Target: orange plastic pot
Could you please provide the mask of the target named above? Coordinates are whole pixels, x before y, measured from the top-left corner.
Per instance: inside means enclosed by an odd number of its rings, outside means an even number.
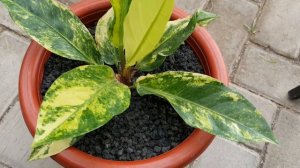
[[[56,161],[64,167],[82,167],[91,168],[95,167],[106,168],[148,168],[165,167],[172,168],[183,167],[195,159],[207,148],[214,138],[214,136],[198,129],[197,129],[185,140],[172,150],[160,155],[146,160],[128,161],[115,161],[107,160],[92,156],[73,147],[71,147],[60,153],[52,157]],[[19,80],[19,98],[23,117],[31,134],[34,135],[39,109],[42,99],[40,91],[44,70],[44,65],[51,55],[51,53],[33,41],[30,45],[24,58],[21,69]],[[221,81],[225,84],[228,84],[228,79],[226,70],[222,56],[216,44],[207,31],[203,28],[197,28],[195,31],[187,41],[203,66],[207,74]],[[78,16],[86,26],[88,26],[96,22],[111,6],[108,0],[84,0],[77,4],[71,6],[72,11]],[[182,18],[188,15],[181,10],[175,7],[172,15],[172,19]]]

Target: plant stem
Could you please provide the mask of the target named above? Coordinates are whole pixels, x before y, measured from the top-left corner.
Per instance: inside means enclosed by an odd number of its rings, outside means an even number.
[[[124,68],[122,70],[121,76],[124,83],[125,84],[129,86],[133,83],[132,82],[131,79],[133,75],[132,76],[133,72],[133,68],[131,67],[127,67],[127,69],[124,65]]]

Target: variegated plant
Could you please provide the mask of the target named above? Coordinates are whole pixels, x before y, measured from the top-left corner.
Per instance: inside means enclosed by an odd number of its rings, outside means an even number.
[[[265,120],[255,107],[242,96],[226,87],[218,81],[208,76],[200,74],[187,72],[167,72],[139,77],[136,82],[132,83],[132,76],[137,70],[146,71],[151,71],[160,66],[166,57],[174,53],[178,48],[191,34],[197,25],[204,26],[215,18],[214,14],[199,10],[189,17],[173,21],[169,21],[175,0],[110,0],[113,7],[99,20],[96,30],[96,43],[88,30],[68,8],[54,0],[0,0],[8,9],[13,20],[36,41],[52,52],[66,58],[85,61],[88,65],[78,67],[60,76],[52,85],[46,94],[40,110],[36,131],[32,147],[31,160],[38,159],[57,154],[70,146],[85,134],[102,126],[115,116],[123,112],[130,106],[130,91],[129,87],[136,88],[140,95],[152,94],[164,98],[169,101],[174,108],[186,123],[191,126],[230,140],[243,142],[252,141],[264,141],[274,143],[278,143]],[[106,65],[116,65],[119,71],[115,74],[111,67]]]

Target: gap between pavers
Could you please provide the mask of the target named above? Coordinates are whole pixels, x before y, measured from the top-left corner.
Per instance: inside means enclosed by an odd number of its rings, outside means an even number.
[[[300,40],[299,36],[300,32],[300,16],[299,18],[300,1],[290,0],[268,0],[265,5],[261,16],[258,21],[257,28],[257,32],[252,39],[256,42],[266,47],[270,47],[275,51],[281,54],[291,58],[295,58],[299,57],[300,53]]]
[[[244,25],[251,25],[256,16],[259,9],[256,4],[247,0],[212,0],[207,7],[207,9],[211,9],[212,12],[217,14],[218,18],[215,21],[208,25],[208,30],[211,34],[218,45],[221,51],[227,67],[229,74],[233,71],[233,66],[236,60],[239,56],[243,48],[245,43],[248,39],[248,32]]]
[[[36,161],[27,162],[30,152],[30,146],[33,139],[28,130],[25,124],[21,113],[20,108],[19,102],[16,103],[9,112],[5,116],[0,124],[0,162],[15,168],[61,168],[61,166],[49,158]]]
[[[275,128],[274,132],[277,136],[279,141],[279,145],[268,145],[264,163],[263,168],[299,168],[300,166],[300,148],[299,144],[300,134],[300,115],[290,110],[283,108],[285,109],[281,109],[277,123],[275,124]]]
[[[0,24],[5,26],[10,29],[22,35],[26,35],[23,30],[22,30],[16,25],[15,24],[12,20],[7,10],[1,2],[0,3]]]
[[[272,124],[275,118],[276,113],[278,108],[276,104],[271,101],[253,93],[249,91],[234,84],[230,83],[229,87],[234,90],[238,92],[244,96],[246,98],[261,112],[263,116],[266,120],[270,127],[271,127]],[[262,151],[265,145],[265,143],[261,143],[249,142],[249,143],[244,144],[252,148],[257,149],[260,151]]]
[[[3,31],[0,35],[0,71],[1,76],[0,77],[0,82],[1,80],[0,87],[0,118],[13,100],[17,95],[18,89],[18,78],[22,60],[26,50],[29,44],[29,40],[26,39],[11,32],[7,31]]]
[[[234,78],[234,82],[256,92],[265,96],[284,106],[292,108],[300,113],[300,100],[289,101],[287,94],[289,90],[299,85],[300,83],[300,65],[299,65],[288,59],[267,51],[254,44],[249,44],[246,49],[235,76]]]

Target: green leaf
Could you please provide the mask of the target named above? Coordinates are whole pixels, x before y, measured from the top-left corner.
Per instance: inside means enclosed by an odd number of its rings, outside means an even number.
[[[112,37],[112,41],[115,47],[122,51],[123,53],[123,37],[124,31],[123,26],[125,17],[127,14],[130,6],[131,0],[110,0],[111,3],[114,11],[114,23]]]
[[[104,62],[110,65],[118,64],[121,60],[121,56],[124,56],[123,52],[124,48],[123,43],[123,26],[124,20],[129,8],[131,1],[132,0],[110,0],[111,3],[114,9],[110,9],[98,22],[96,29],[96,40],[99,51],[103,57]]]
[[[202,26],[206,25],[210,22],[216,18],[216,15],[212,13],[206,12],[202,10],[199,10],[194,13],[192,17],[177,20],[168,22],[167,27],[159,43],[156,47],[154,51],[145,57],[142,61],[137,64],[137,69],[144,71],[152,71],[157,68],[163,63],[165,59],[164,57],[166,57],[173,54],[180,46],[193,32],[197,24]]]
[[[37,42],[50,51],[58,55],[62,56],[66,58],[88,62],[94,64],[102,64],[101,58],[96,48],[96,46],[92,36],[88,31],[88,30],[74,14],[66,7],[62,4],[56,1],[52,0],[0,0],[0,2],[4,3],[8,9],[11,17],[17,25],[18,25]]]
[[[160,40],[164,32],[167,23],[171,15],[172,10],[174,5],[174,0],[139,0],[132,0],[129,11],[125,19],[124,26],[124,44],[126,55],[126,67],[132,66],[141,61],[148,54],[155,49],[155,47]]]
[[[171,72],[173,71],[141,77],[137,80],[135,85],[139,94],[142,95],[153,94],[161,97],[167,99],[187,124],[193,127],[201,129],[209,133],[223,137],[230,140],[246,142],[251,141],[264,141],[273,143],[277,143],[276,139],[265,120],[252,104],[239,94],[232,91],[216,80],[208,76],[195,73],[185,72]]]
[[[128,108],[130,101],[130,90],[127,86],[120,83],[115,79],[115,75],[113,71],[110,67],[102,65],[91,65],[89,66],[81,66],[70,71],[62,75],[55,81],[47,92],[44,100],[41,106],[37,126],[36,132],[32,146],[34,148],[56,141],[81,136],[104,125],[116,115],[120,114]]]
[[[81,137],[69,138],[52,142],[48,144],[37,147],[32,150],[29,159],[29,161],[31,161],[48,157],[59,153],[71,146],[78,140],[82,137],[80,136]]]
[[[119,49],[115,47],[112,42],[111,37],[113,25],[114,13],[113,9],[109,9],[106,14],[98,21],[96,29],[95,37],[98,49],[103,58],[102,58],[105,63],[111,65],[118,64],[118,63],[120,60],[118,50]]]

